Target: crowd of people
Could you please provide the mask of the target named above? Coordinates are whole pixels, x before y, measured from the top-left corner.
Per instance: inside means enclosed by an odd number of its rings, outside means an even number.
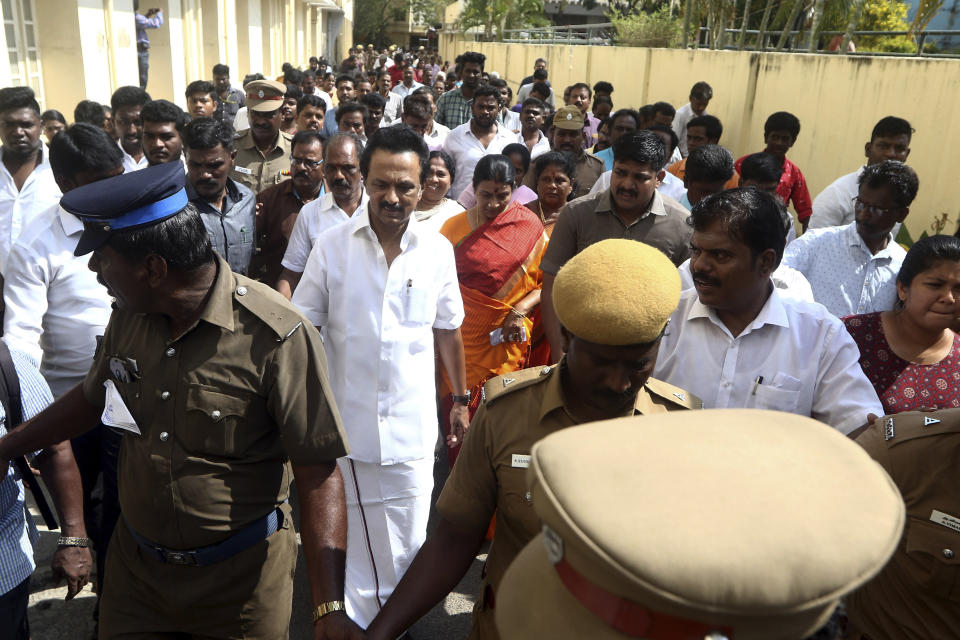
[[[71,598],[95,575],[100,637],[286,638],[297,552],[289,500],[296,497],[318,638],[397,638],[454,588],[486,541],[492,540],[473,617],[471,638],[634,637],[643,615],[700,637],[948,638],[960,624],[955,589],[960,522],[953,443],[960,424],[960,239],[939,234],[902,248],[895,237],[919,191],[919,178],[907,162],[914,129],[894,114],[864,125],[865,163],[812,198],[801,169],[787,157],[802,131],[798,117],[781,110],[765,119],[763,149],[738,158],[721,145],[723,121],[709,111],[714,88],[697,81],[686,104],[622,105],[609,82],[553,87],[546,59],[515,87],[472,51],[445,62],[436,50],[366,46],[335,66],[313,56],[303,70],[286,63],[281,76],[247,75],[237,89],[225,64],[184,87],[184,109],[137,86],[119,87],[107,105],[83,99],[68,118],[40,107],[29,87],[0,88],[0,254],[8,367],[0,347],[0,379],[14,382],[0,430],[0,463],[35,455],[62,523],[54,573],[67,579]],[[625,540],[565,514],[597,511],[572,483],[591,489],[592,474],[564,476],[564,433],[596,433],[577,425],[631,416],[629,428],[643,433],[645,420],[676,430],[673,436],[582,437],[584,456],[594,455],[598,483],[611,482],[599,441],[614,460],[631,446],[664,447],[620,479],[658,484],[594,497],[608,509],[635,515],[645,496],[680,512],[693,484],[705,496],[728,486],[751,489],[699,524],[703,537],[730,536],[764,503],[821,543],[797,554],[796,535],[771,526],[757,544],[721,545],[724,563],[694,564],[669,535],[694,536],[678,523],[626,520],[595,512]],[[33,530],[16,465],[10,464],[0,488],[0,628],[29,639],[27,611]],[[739,459],[746,441],[762,443],[750,454],[789,467],[783,447],[824,463],[823,469],[750,473],[712,461]],[[451,473],[435,504],[438,521],[428,534],[436,455],[448,457]],[[736,556],[758,551],[804,559],[773,567]],[[718,477],[690,479],[700,442],[717,456],[699,465]],[[741,433],[734,439],[701,429],[707,421]],[[780,439],[759,435],[773,421],[789,427]],[[537,611],[525,618],[516,608],[526,597]]]

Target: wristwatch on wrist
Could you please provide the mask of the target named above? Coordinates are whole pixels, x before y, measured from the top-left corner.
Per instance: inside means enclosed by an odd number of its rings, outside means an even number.
[[[91,539],[86,537],[59,536],[57,545],[60,547],[92,547],[93,543]]]
[[[471,390],[466,390],[464,395],[451,394],[451,398],[454,404],[469,405],[471,398]]]
[[[345,605],[344,601],[331,601],[320,604],[313,612],[313,622],[315,623],[328,614],[338,611],[345,611]]]

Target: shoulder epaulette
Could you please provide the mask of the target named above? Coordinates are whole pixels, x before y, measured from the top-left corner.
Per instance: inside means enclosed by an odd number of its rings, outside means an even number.
[[[927,412],[921,411],[913,411],[892,415],[885,416],[879,419],[879,428],[888,447],[919,438],[950,433],[960,433],[960,409],[947,409]]]
[[[516,371],[493,378],[486,382],[483,389],[483,401],[488,404],[499,398],[519,389],[525,388],[546,380],[547,376],[554,367],[548,366],[540,366]]]
[[[668,401],[672,403],[688,409],[703,409],[703,404],[702,400],[693,394],[683,389],[657,379],[650,377],[647,381],[645,386],[648,392],[657,398]]]
[[[234,292],[234,298],[237,302],[270,327],[276,335],[278,342],[283,342],[301,328],[303,319],[290,302],[271,288],[261,283],[255,281],[235,273],[236,285]]]

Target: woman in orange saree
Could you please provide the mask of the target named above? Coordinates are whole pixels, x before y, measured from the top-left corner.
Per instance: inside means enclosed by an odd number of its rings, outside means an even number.
[[[530,317],[539,305],[542,279],[540,264],[547,245],[547,237],[539,217],[518,203],[511,203],[515,170],[511,161],[503,155],[487,155],[476,166],[473,181],[477,204],[467,211],[448,220],[439,231],[453,244],[465,315],[461,330],[466,361],[467,387],[471,390],[470,417],[480,404],[483,384],[490,378],[526,367],[529,358],[533,325]],[[441,417],[450,413],[452,388],[444,377],[441,396]],[[451,466],[455,460],[461,443],[449,440],[449,424],[443,420]]]

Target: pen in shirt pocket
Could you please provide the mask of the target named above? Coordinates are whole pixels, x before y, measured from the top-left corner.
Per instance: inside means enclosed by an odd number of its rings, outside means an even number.
[[[757,377],[754,382],[751,395],[756,395],[756,393],[758,386],[763,384],[764,379],[762,375],[761,376],[757,376]]]

